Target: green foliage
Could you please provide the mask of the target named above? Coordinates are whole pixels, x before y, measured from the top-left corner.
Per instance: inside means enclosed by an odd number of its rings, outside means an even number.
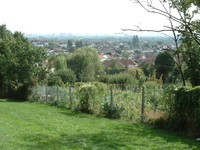
[[[123,51],[122,53],[122,57],[124,57],[128,59],[128,57],[129,57],[131,53],[127,51]]]
[[[140,41],[137,35],[134,35],[132,40],[132,44],[134,47],[135,48],[140,48]]]
[[[154,68],[155,67],[151,64],[146,62],[142,68],[145,75],[146,76],[148,77],[153,74]]]
[[[61,70],[57,70],[55,73],[55,75],[60,77],[62,80],[62,81],[64,84],[69,83],[74,83],[76,81],[76,77],[74,73],[71,69],[59,69]]]
[[[164,52],[165,53],[159,53],[156,58],[155,61],[156,75],[158,79],[162,74],[162,77],[163,83],[166,83],[167,79],[169,73],[173,71],[175,63],[172,56],[171,55]]]
[[[73,41],[72,40],[68,40],[67,43],[67,48],[70,49],[73,45]]]
[[[50,42],[47,47],[52,50],[53,50],[60,47],[59,44],[52,42]]]
[[[136,83],[136,81],[131,74],[127,73],[118,73],[120,74],[109,75],[108,78],[108,83],[113,84],[131,84]]]
[[[83,43],[82,40],[79,40],[75,42],[76,47],[77,49],[83,47]]]
[[[127,69],[123,68],[118,68],[120,69],[114,68],[109,68],[105,70],[107,71],[105,72],[109,75],[112,75],[121,73],[125,71]]]
[[[78,106],[78,110],[82,111],[81,112],[87,113],[91,113],[95,110],[92,110],[92,105],[96,99],[101,99],[106,95],[104,95],[106,91],[105,90],[105,85],[103,83],[95,82],[93,83],[86,83],[80,86],[78,90],[79,97],[80,101]]]
[[[188,73],[187,74],[192,85],[193,86],[199,86],[200,84],[200,45],[199,45],[193,41],[192,41],[190,37],[186,36],[183,38],[183,42],[180,48],[182,49],[183,56],[183,60],[184,60],[187,66],[186,70],[184,71]]]
[[[164,96],[168,98],[164,100],[167,102],[168,102],[169,114],[168,118],[166,119],[164,123],[162,121],[162,125],[171,129],[185,132],[191,136],[200,136],[200,117],[199,119],[200,113],[200,87],[191,88],[189,87],[180,87],[180,88],[173,90],[169,88],[167,91],[167,95]]]
[[[136,54],[140,54],[143,53],[139,50],[135,50],[134,53]]]
[[[62,86],[63,84],[62,80],[60,76],[59,76],[52,75],[48,77],[47,80],[47,85],[50,86],[59,85],[57,86]]]
[[[149,81],[144,84],[145,86],[145,98],[147,102],[146,104],[148,109],[153,109],[154,111],[158,110],[162,110],[163,112],[164,108],[163,94],[163,90],[160,84],[157,83],[152,81]]]
[[[62,54],[60,55],[54,56],[56,57],[52,60],[53,66],[55,69],[56,70],[58,70],[67,68],[66,60],[66,56]]]
[[[12,89],[14,90],[9,92],[12,93],[13,92],[12,98],[15,99],[20,100],[24,100],[22,101],[28,100],[30,95],[31,95],[30,87],[29,83],[23,83],[25,84],[20,84],[14,89]]]
[[[81,47],[74,53],[70,55],[67,61],[68,68],[69,68],[75,72],[76,78],[79,83],[81,81],[85,82],[89,82],[98,80],[100,76],[104,73],[103,69],[103,65],[100,60],[98,56],[98,53],[96,49],[88,47]]]
[[[175,89],[178,87],[172,84],[171,85],[167,85],[164,90],[163,98],[164,104],[164,109],[165,107],[164,111],[168,113],[167,114],[171,115],[172,114],[173,114],[174,101],[175,97],[174,89]]]
[[[162,85],[163,83],[162,76],[162,74],[158,80],[156,76],[156,71],[155,69],[150,77],[149,75],[148,81],[152,81],[158,83],[156,84]]]
[[[0,91],[0,97],[6,96],[10,97],[9,91],[15,91],[13,90],[17,88],[17,86],[23,84],[32,83],[37,80],[40,73],[41,67],[43,69],[42,64],[45,58],[45,53],[43,49],[34,47],[30,44],[27,38],[25,38],[23,34],[19,32],[12,33],[8,30],[7,30],[5,25],[1,25],[3,26],[0,26],[0,89],[4,89]]]
[[[110,63],[112,63],[109,69],[118,70],[123,70],[125,68],[120,64],[118,59],[114,59],[110,61],[112,62]]]
[[[121,117],[121,113],[125,110],[123,106],[119,106],[118,104],[111,104],[107,102],[105,104],[104,102],[103,108],[105,116],[109,118],[119,119]]]

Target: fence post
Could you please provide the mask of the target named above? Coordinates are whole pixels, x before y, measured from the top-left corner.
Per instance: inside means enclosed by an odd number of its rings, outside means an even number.
[[[111,84],[110,93],[110,98],[111,96],[110,103],[112,107],[113,105],[113,100],[114,102],[113,95],[113,86]]]
[[[59,99],[58,90],[58,85],[57,88],[57,92],[56,90],[57,94],[57,100],[59,103]]]
[[[144,86],[142,88],[142,100],[141,113],[141,120],[142,124],[144,122],[145,112],[144,114],[145,106],[145,93],[144,95],[145,91]]]
[[[72,94],[71,85],[69,85],[69,94],[70,106],[68,107],[72,108]]]
[[[48,100],[48,89],[46,85],[45,87],[46,91],[45,89],[46,95],[46,104]]]

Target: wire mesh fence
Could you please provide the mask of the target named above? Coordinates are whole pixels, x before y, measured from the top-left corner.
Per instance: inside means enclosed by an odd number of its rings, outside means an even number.
[[[122,112],[121,117],[133,120],[140,120],[146,118],[154,118],[159,116],[162,114],[163,106],[164,106],[162,98],[163,94],[163,88],[159,86],[146,85],[142,87],[140,87],[137,85],[111,84],[104,86],[104,95],[100,97],[101,96],[94,96],[89,102],[91,110],[93,110],[93,113],[99,114],[103,114],[103,106],[106,102],[109,103],[121,106],[125,109]],[[69,108],[75,109],[79,107],[80,103],[80,94],[79,87],[69,85],[69,86],[65,87],[51,86],[36,86],[32,88],[32,100],[57,106],[63,106]]]

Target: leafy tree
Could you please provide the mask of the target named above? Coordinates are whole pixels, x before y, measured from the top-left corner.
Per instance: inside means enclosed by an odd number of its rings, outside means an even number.
[[[73,41],[72,40],[68,40],[67,43],[67,48],[70,49],[73,45]]]
[[[140,54],[143,53],[139,50],[135,50],[134,53],[136,54]]]
[[[61,69],[57,71],[56,70],[55,75],[60,77],[62,80],[62,82],[66,84],[67,83],[74,83],[76,81],[76,77],[74,73],[71,69]]]
[[[65,55],[61,54],[63,55],[57,55],[53,61],[55,61],[53,63],[56,71],[57,70],[68,68],[67,67],[67,62],[66,64],[67,59]]]
[[[42,68],[42,64],[45,58],[45,53],[43,49],[34,47],[29,43],[28,39],[24,37],[22,33],[18,32],[12,33],[8,30],[7,30],[5,25],[1,25],[0,28],[0,89],[2,89],[0,92],[0,96],[12,96],[7,94],[12,94],[20,83],[22,85],[32,84],[33,80],[37,80],[39,75],[40,69]]]
[[[69,52],[74,53],[76,51],[76,47],[74,46],[73,46],[69,48]]]
[[[136,79],[134,78],[133,77],[131,74],[126,72],[127,73],[123,73],[122,71],[122,73],[111,75],[108,76],[108,83],[113,84],[131,84],[136,83]]]
[[[83,47],[83,43],[82,40],[77,40],[79,41],[76,41],[75,45],[76,43],[76,47],[77,49]]]
[[[127,51],[123,51],[122,53],[122,57],[124,57],[128,59],[128,57],[129,57],[131,53]]]
[[[51,42],[48,44],[48,48],[52,50],[56,48],[59,48],[60,47],[57,43]]]
[[[103,69],[103,65],[100,60],[98,56],[98,53],[96,49],[88,47],[82,47],[76,51],[72,54],[70,55],[67,61],[68,68],[69,68],[74,71],[74,72],[76,76],[77,81],[85,81],[83,82],[93,81],[98,79],[100,75],[104,73]]]
[[[134,35],[132,40],[132,44],[134,48],[140,48],[140,41],[137,35]]]
[[[183,50],[183,56],[184,62],[185,62],[187,66],[186,71],[188,73],[189,79],[193,87],[194,86],[199,86],[200,84],[200,45],[199,45],[194,41],[190,39],[192,38],[185,38],[182,43],[181,49]]]
[[[60,76],[50,75],[47,79],[47,85],[49,86],[53,86],[57,85],[58,86],[62,86],[63,84],[62,80]]]
[[[163,53],[159,53],[155,60],[155,66],[157,74],[157,78],[161,78],[160,77],[162,74],[163,83],[165,83],[167,78],[168,74],[173,71],[174,67],[175,64],[173,59],[172,56],[168,56],[170,55],[164,52]]]
[[[145,78],[143,77],[145,76],[143,70],[139,68],[128,68],[127,72],[132,75],[132,76],[138,80],[141,78]]]
[[[152,75],[154,70],[154,66],[151,64],[146,62],[142,68],[145,75],[145,76],[149,77],[148,76]]]

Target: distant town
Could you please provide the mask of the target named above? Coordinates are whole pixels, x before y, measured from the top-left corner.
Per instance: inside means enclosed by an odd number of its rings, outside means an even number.
[[[169,49],[173,49],[174,47],[173,41],[169,37],[163,36],[139,36],[135,35],[131,36],[130,35],[108,36],[109,35],[103,36],[104,35],[98,36],[79,36],[65,35],[62,34],[58,35],[43,35],[45,36],[39,35],[29,35],[27,36],[32,44],[37,47],[40,47],[44,48],[48,55],[54,55],[58,54],[63,53],[67,54],[75,52],[80,47],[86,46],[94,48],[98,50],[99,57],[106,67],[110,67],[115,59],[119,60],[119,65],[122,67],[142,67],[146,62],[154,65],[155,59],[158,53],[164,50]]]

